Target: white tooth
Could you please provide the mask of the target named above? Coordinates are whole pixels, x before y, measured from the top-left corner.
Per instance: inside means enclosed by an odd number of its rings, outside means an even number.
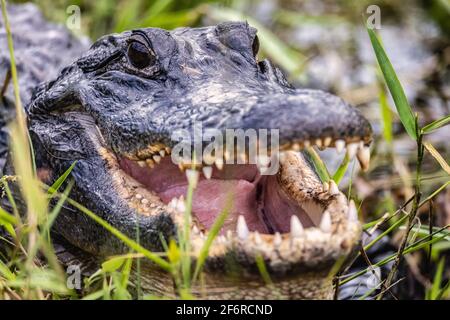
[[[161,160],[161,156],[154,155],[153,158],[154,161],[159,164]]]
[[[334,181],[335,180],[330,180],[329,183],[330,188],[329,189],[329,193],[332,195],[336,195],[340,193],[337,185]]]
[[[259,246],[262,244],[262,240],[258,231],[256,231],[255,230],[254,235],[255,244]]]
[[[316,139],[315,143],[319,149],[320,148],[322,147],[322,141],[319,137],[318,139]]]
[[[197,226],[194,225],[192,229],[192,233],[198,235],[200,232]]]
[[[347,146],[347,152],[349,159],[353,159],[356,154],[358,147],[358,143],[349,143]]]
[[[223,169],[223,165],[224,163],[222,158],[218,158],[215,160],[215,164],[218,169],[221,170]]]
[[[226,234],[226,238],[230,240],[232,239],[233,235],[232,231],[231,230],[227,230]]]
[[[345,141],[340,139],[335,141],[335,147],[337,151],[337,153],[341,153],[344,150],[345,146]]]
[[[146,162],[144,161],[138,161],[138,165],[143,168],[144,167],[146,167]]]
[[[212,173],[213,168],[210,166],[204,166],[202,169],[204,175],[207,179],[211,179]]]
[[[203,156],[203,162],[208,165],[213,165],[214,163],[215,157],[213,156],[209,153],[208,153]]]
[[[305,140],[303,143],[305,149],[306,148],[310,147],[311,144],[309,140]]]
[[[324,140],[324,147],[329,147],[332,141],[332,138],[330,137],[326,137]]]
[[[348,217],[349,220],[354,221],[358,221],[358,212],[355,204],[353,200],[351,200],[349,204]]]
[[[292,149],[295,151],[300,151],[301,148],[299,143],[295,143],[292,145]]]
[[[363,171],[365,171],[369,168],[370,162],[370,148],[365,146],[363,146],[358,149],[357,157],[361,167]]]
[[[143,198],[143,196],[142,195],[138,193],[138,194],[135,195],[135,198],[139,200]]]
[[[326,192],[329,190],[329,183],[325,182],[323,182],[323,191]]]
[[[141,203],[144,204],[148,204],[149,203],[148,199],[145,199],[145,198],[141,200]]]
[[[173,208],[171,209],[175,209],[177,208],[178,200],[177,198],[172,198],[170,202],[168,203],[168,207]]]
[[[225,236],[221,235],[217,237],[219,243],[224,244],[226,243],[226,239]]]
[[[299,219],[296,215],[292,215],[290,221],[290,225],[291,231],[290,229],[291,237],[295,238],[298,237],[300,237],[302,234],[304,229]]]
[[[279,232],[276,232],[274,236],[274,238],[273,242],[276,247],[280,246],[282,242],[282,238]]]
[[[164,157],[166,153],[165,150],[160,150],[159,153],[161,157]]]
[[[199,177],[199,172],[195,170],[191,169],[187,169],[189,170],[186,170],[186,176],[189,183],[194,188],[196,188]]]
[[[177,203],[177,207],[176,208],[180,213],[184,213],[186,209],[185,202],[183,200],[179,199]]]
[[[242,240],[244,240],[248,237],[249,233],[249,232],[244,216],[240,215],[239,216],[237,222],[237,233],[238,237]]]
[[[320,229],[325,232],[331,232],[331,228],[332,224],[331,223],[331,219],[330,215],[328,211],[325,211],[323,214],[322,219],[320,223]]]

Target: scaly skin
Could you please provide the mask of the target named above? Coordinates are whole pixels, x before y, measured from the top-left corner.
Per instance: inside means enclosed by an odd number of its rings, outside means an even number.
[[[256,30],[245,23],[231,22],[203,28],[184,28],[168,31],[153,28],[141,29],[102,37],[79,58],[62,69],[61,56],[76,56],[81,45],[62,30],[53,35],[53,26],[36,17],[29,11],[10,10],[12,31],[24,36],[15,38],[19,65],[20,76],[27,84],[23,97],[39,175],[44,182],[51,183],[76,161],[72,174],[74,185],[70,196],[133,239],[138,225],[142,245],[153,251],[162,251],[161,236],[167,241],[175,237],[182,224],[183,209],[174,202],[163,201],[156,192],[124,168],[124,164],[156,170],[169,160],[167,156],[178,142],[171,135],[181,128],[192,134],[194,122],[201,121],[206,128],[224,129],[278,129],[282,150],[279,173],[263,181],[275,187],[271,191],[292,201],[307,217],[309,225],[302,219],[291,219],[291,231],[258,233],[233,220],[239,231],[228,232],[214,241],[205,264],[203,285],[194,284],[192,293],[205,298],[330,298],[332,294],[330,271],[335,264],[351,254],[359,240],[361,230],[354,205],[333,185],[323,186],[306,156],[297,151],[308,143],[330,147],[344,145],[356,152],[363,166],[367,166],[368,145],[371,140],[371,127],[358,111],[336,96],[317,90],[295,89],[288,83],[281,71],[266,60],[258,61]],[[98,259],[128,251],[125,245],[76,209],[66,206],[55,221],[53,231],[71,244]],[[171,296],[176,294],[169,276],[150,263],[144,267],[142,282],[146,291]],[[191,238],[194,264],[204,243],[208,228],[194,220],[191,224]],[[262,256],[274,286],[267,286],[262,280],[255,262],[257,256]],[[50,39],[70,40],[70,49],[61,52]],[[32,78],[34,66],[49,68],[50,73]],[[39,29],[42,39],[31,47],[26,43]],[[26,61],[32,47],[45,55]],[[0,44],[2,62],[7,60],[3,40]],[[38,19],[29,32],[25,32],[31,19]],[[143,55],[140,60],[135,57],[137,48]],[[35,85],[36,89],[32,99],[28,93]],[[61,69],[57,78],[52,74],[54,69]],[[215,174],[221,173],[216,161]],[[41,81],[54,79],[49,82],[39,85]],[[10,163],[6,170],[14,170]]]

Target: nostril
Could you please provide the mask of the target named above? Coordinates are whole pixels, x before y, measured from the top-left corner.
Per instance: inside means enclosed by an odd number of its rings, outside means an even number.
[[[267,69],[267,67],[265,61],[261,61],[257,63],[261,73],[266,73]]]

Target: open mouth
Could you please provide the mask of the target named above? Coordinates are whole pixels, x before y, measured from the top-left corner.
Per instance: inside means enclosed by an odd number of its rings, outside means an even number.
[[[186,206],[184,200],[189,186],[188,179],[190,175],[195,177],[196,186],[193,194],[191,236],[194,251],[201,248],[207,233],[228,203],[228,213],[219,235],[214,242],[210,254],[223,254],[228,251],[237,249],[253,255],[257,252],[262,253],[265,259],[272,260],[275,251],[279,259],[294,262],[308,260],[313,266],[314,260],[307,256],[301,256],[302,248],[308,246],[322,249],[315,252],[315,260],[320,260],[320,256],[325,256],[324,249],[334,253],[326,256],[336,258],[340,255],[347,254],[359,236],[360,228],[355,205],[340,192],[335,182],[322,183],[313,170],[306,157],[299,151],[303,145],[295,143],[283,148],[279,155],[279,171],[273,175],[262,175],[257,165],[251,164],[227,164],[216,159],[214,166],[198,165],[194,169],[174,164],[170,156],[171,149],[163,145],[154,145],[131,156],[120,156],[118,160],[120,171],[139,185],[139,191],[134,191],[130,201],[140,214],[151,215],[155,206],[162,208],[170,213],[175,223],[181,227]],[[340,153],[344,148],[351,158],[356,155],[363,169],[369,165],[369,150],[362,139],[356,143],[354,139],[347,143],[343,140],[329,141],[326,145],[322,143],[319,147],[334,146]]]

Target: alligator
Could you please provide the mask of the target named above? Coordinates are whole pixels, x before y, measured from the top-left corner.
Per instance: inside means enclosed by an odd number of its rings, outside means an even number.
[[[46,21],[33,4],[8,8],[14,40],[19,76],[29,132],[35,152],[37,174],[44,183],[51,184],[76,161],[70,176],[74,183],[70,197],[134,240],[138,230],[140,244],[153,252],[162,252],[170,239],[176,239],[184,226],[186,207],[185,197],[190,186],[194,187],[189,233],[193,264],[198,259],[210,229],[227,204],[228,215],[219,234],[212,243],[202,272],[202,282],[192,283],[192,295],[210,299],[327,299],[333,296],[332,276],[336,265],[357,250],[362,230],[354,202],[348,200],[333,181],[322,182],[307,153],[303,149],[307,147],[332,148],[357,158],[364,169],[369,165],[372,128],[360,112],[335,95],[318,90],[293,88],[279,69],[266,59],[258,59],[259,42],[256,29],[245,22],[224,22],[214,26],[175,29],[170,31],[154,28],[144,28],[103,36],[89,47],[66,30]],[[230,164],[226,152],[216,152],[202,161],[174,162],[174,149],[179,142],[172,133],[182,131],[192,135],[197,122],[223,133],[228,129],[278,130],[279,148],[276,159],[280,166],[274,175],[263,175],[264,166],[252,161],[246,152],[237,155],[243,162]],[[95,260],[131,251],[126,245],[75,207],[66,204],[53,224],[53,233]],[[151,262],[141,270],[141,285],[147,292],[170,297],[177,296],[171,276]],[[0,74],[4,80],[2,110],[13,110],[14,99],[7,79],[9,60],[5,33],[0,23]],[[271,281],[262,278],[257,260],[263,262]],[[14,167],[8,159],[3,172],[12,174]],[[8,130],[4,126],[1,139],[5,143]],[[13,117],[2,115],[3,125]]]

